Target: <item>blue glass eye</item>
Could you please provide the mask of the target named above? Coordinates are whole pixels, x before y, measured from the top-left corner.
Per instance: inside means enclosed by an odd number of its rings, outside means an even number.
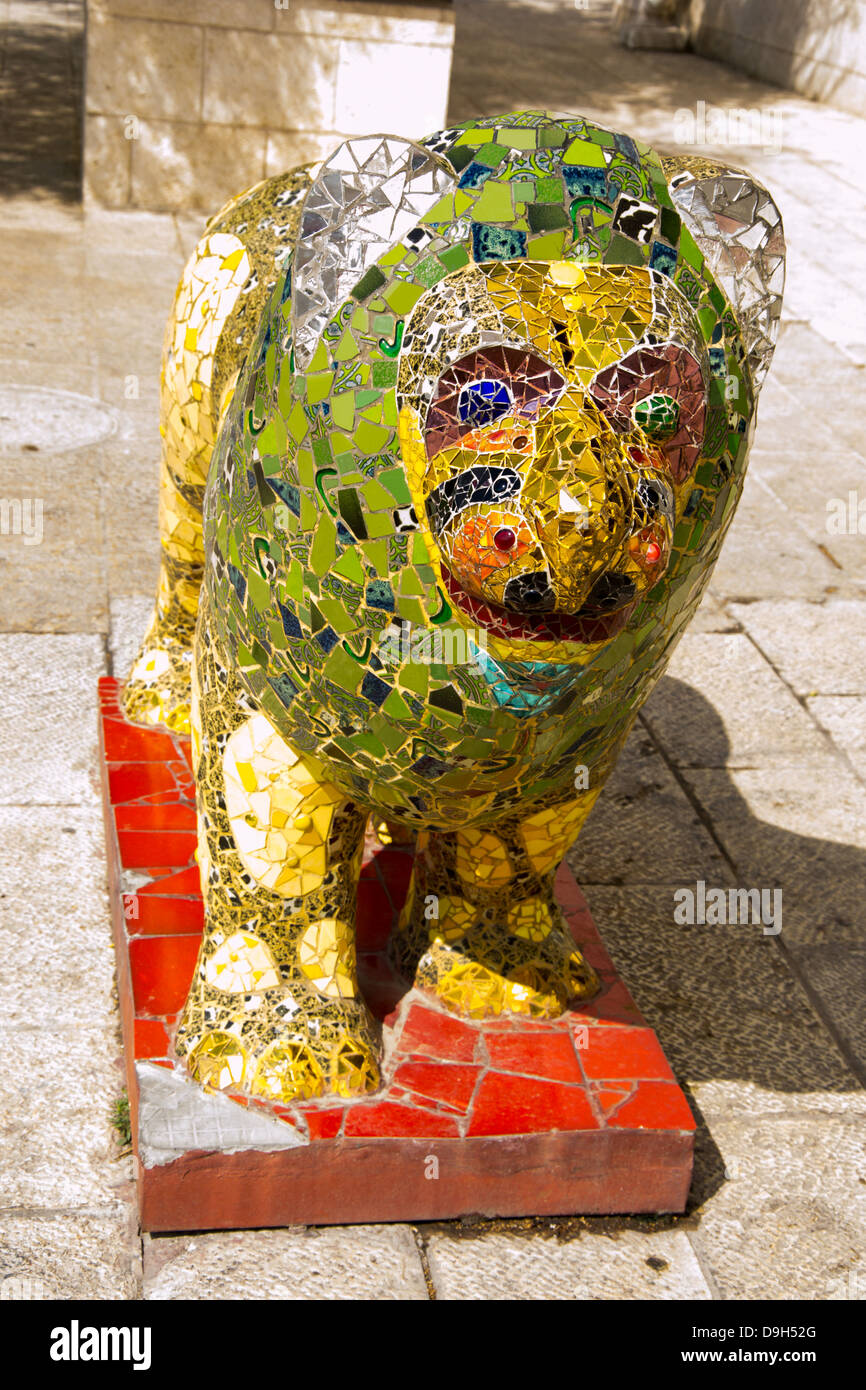
[[[473,428],[486,426],[510,412],[513,403],[510,390],[504,382],[497,380],[482,380],[469,383],[461,389],[458,400],[458,415],[460,422]]]

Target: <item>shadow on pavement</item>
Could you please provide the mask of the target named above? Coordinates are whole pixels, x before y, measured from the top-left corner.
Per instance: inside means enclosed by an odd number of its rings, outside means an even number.
[[[39,0],[28,7],[16,6],[14,16],[6,19],[0,41],[0,62],[3,80],[0,95],[0,184],[6,197],[46,193],[70,204],[81,200],[83,66],[84,62],[84,6],[81,0]]]
[[[655,1031],[699,1121],[690,1211],[706,1201],[725,1179],[724,1164],[695,1097],[716,1111],[732,1106],[758,1123],[766,1107],[760,1094],[849,1093],[859,1089],[856,1048],[821,992],[812,988],[809,965],[816,951],[849,952],[855,969],[864,956],[850,908],[852,886],[866,882],[866,855],[856,847],[793,833],[756,818],[725,767],[730,745],[721,718],[705,696],[683,682],[666,676],[652,697],[653,723],[665,725],[665,745],[674,745],[677,728],[689,728],[689,746],[701,745],[703,767],[711,770],[714,806],[723,808],[722,818],[711,817],[680,770],[664,759],[691,804],[687,812],[678,795],[679,814],[697,824],[686,839],[692,863],[665,864],[665,835],[674,836],[670,793],[662,800],[658,786],[615,773],[569,860],[585,891],[600,933],[636,1002]],[[695,888],[699,879],[709,887],[782,888],[782,933],[764,934],[761,924],[678,924],[674,919],[676,889]],[[658,757],[658,744],[639,723],[622,760]],[[607,882],[598,881],[599,848],[604,844],[606,865],[628,860],[638,842],[637,865],[624,867],[625,882],[606,871]],[[748,862],[736,862],[733,839],[748,851]],[[852,977],[851,994],[856,1001],[860,989]],[[653,798],[660,803],[657,818],[652,813]]]

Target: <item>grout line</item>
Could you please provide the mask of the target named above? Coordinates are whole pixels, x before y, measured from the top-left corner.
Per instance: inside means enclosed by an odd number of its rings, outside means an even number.
[[[427,1245],[426,1238],[414,1224],[411,1228],[421,1264],[429,1301],[437,1301],[437,1294],[430,1269],[427,1254]]]

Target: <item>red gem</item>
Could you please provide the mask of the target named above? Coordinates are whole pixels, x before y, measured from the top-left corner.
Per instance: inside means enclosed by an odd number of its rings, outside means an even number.
[[[497,549],[501,551],[507,551],[513,548],[516,543],[517,538],[515,532],[510,528],[505,527],[497,530],[493,538],[494,544]]]
[[[661,553],[661,547],[655,542],[651,542],[647,547],[645,554],[645,558],[649,564],[654,564],[660,559]]]
[[[632,460],[638,463],[644,463],[647,461],[647,457],[643,450],[635,446],[631,446],[628,450],[629,455]]]

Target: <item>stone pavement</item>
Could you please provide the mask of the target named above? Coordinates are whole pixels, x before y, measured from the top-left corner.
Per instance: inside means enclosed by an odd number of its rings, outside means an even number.
[[[122,1086],[96,767],[96,676],[124,670],[156,583],[157,378],[162,328],[178,273],[199,228],[182,217],[88,213],[63,198],[69,175],[45,175],[59,193],[17,185],[0,210],[4,246],[0,291],[6,314],[0,379],[0,498],[27,503],[18,534],[0,535],[0,657],[7,693],[0,718],[4,1069],[0,1087],[0,1279],[34,1279],[47,1297],[194,1298],[850,1299],[866,1297],[866,1032],[859,1002],[866,986],[866,591],[866,533],[828,531],[828,504],[866,500],[866,468],[861,439],[866,357],[866,228],[860,179],[866,122],[762,85],[694,55],[624,53],[609,44],[600,7],[460,0],[450,117],[528,105],[581,111],[672,149],[697,102],[764,113],[761,143],[741,146],[731,120],[719,151],[763,176],[780,203],[789,239],[789,285],[780,347],[763,395],[746,490],[706,601],[649,704],[571,860],[609,947],[689,1095],[701,1126],[690,1212],[683,1218],[537,1221],[243,1232],[139,1239],[129,1158],[121,1156],[108,1117]],[[783,889],[783,929],[675,925],[672,893],[702,880],[708,885]],[[68,396],[47,413],[46,387],[95,399],[103,412]],[[107,406],[117,427],[105,435]]]

